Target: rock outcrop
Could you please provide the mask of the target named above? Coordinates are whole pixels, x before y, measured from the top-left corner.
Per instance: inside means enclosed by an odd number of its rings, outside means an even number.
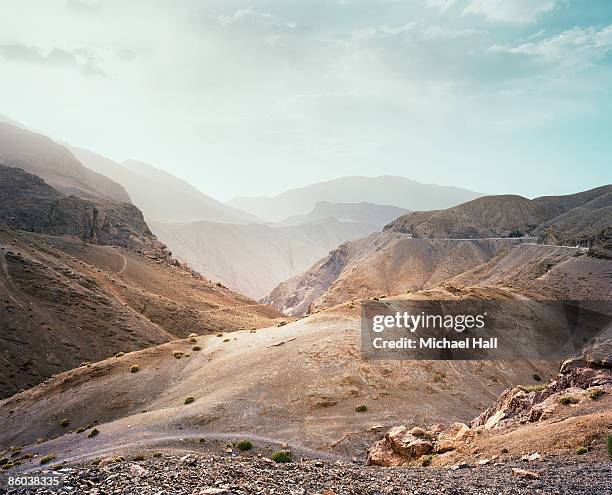
[[[580,356],[567,359],[561,364],[560,372],[555,379],[540,389],[534,390],[521,386],[511,388],[502,393],[497,402],[472,421],[469,426],[462,423],[455,423],[449,426],[433,425],[427,430],[417,427],[410,429],[403,425],[392,428],[384,437],[369,449],[367,463],[380,466],[427,465],[431,462],[431,455],[452,451],[470,443],[478,433],[488,429],[499,429],[531,422],[543,421],[556,415],[561,408],[566,408],[570,405],[596,400],[602,395],[612,393],[612,339],[600,338],[585,348]]]
[[[77,237],[86,242],[94,244],[121,246],[135,251],[139,251],[152,258],[167,259],[170,254],[151,232],[138,208],[129,203],[118,203],[102,200],[87,200],[74,196],[66,196],[48,185],[44,180],[21,169],[0,165],[0,223],[20,230],[51,235],[65,235]]]
[[[554,415],[557,409],[565,404],[577,403],[587,400],[594,395],[612,392],[612,339],[600,339],[595,341],[586,348],[579,357],[568,358],[561,364],[560,371],[556,378],[540,390],[530,390],[521,386],[516,387],[506,390],[499,398],[496,403],[471,422],[471,427],[498,428],[524,423],[544,420]]]

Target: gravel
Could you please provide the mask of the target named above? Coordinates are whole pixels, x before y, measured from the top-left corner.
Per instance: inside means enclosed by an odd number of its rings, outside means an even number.
[[[479,494],[611,494],[612,463],[593,459],[572,460],[552,457],[527,464],[519,460],[484,466],[465,466],[458,469],[442,468],[382,468],[337,461],[301,460],[285,464],[278,464],[266,458],[190,454],[186,455],[165,454],[160,457],[149,457],[139,461],[106,459],[97,465],[85,464],[59,468],[55,471],[47,469],[46,474],[62,473],[64,485],[57,490],[41,489],[0,490],[0,493],[18,494],[41,494],[64,493],[96,495],[116,494],[153,495],[181,494],[196,495],[214,495],[277,494],[281,495],[406,494]],[[512,468],[528,469],[540,476],[534,479],[514,476]]]

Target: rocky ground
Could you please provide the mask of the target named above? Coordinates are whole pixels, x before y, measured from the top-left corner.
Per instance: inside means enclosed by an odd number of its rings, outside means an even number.
[[[57,489],[31,489],[7,490],[5,481],[0,486],[0,493],[17,494],[67,493],[96,495],[109,494],[186,494],[207,495],[211,494],[240,495],[252,494],[331,495],[354,494],[480,494],[610,494],[610,480],[612,476],[612,463],[594,459],[588,454],[575,459],[548,456],[540,461],[527,463],[518,459],[486,466],[468,466],[448,468],[383,468],[336,461],[300,460],[284,464],[278,464],[267,458],[187,454],[165,454],[160,457],[149,457],[143,460],[106,459],[95,465],[71,466],[48,472],[63,475],[63,485]],[[530,475],[517,475],[517,468],[534,474]]]

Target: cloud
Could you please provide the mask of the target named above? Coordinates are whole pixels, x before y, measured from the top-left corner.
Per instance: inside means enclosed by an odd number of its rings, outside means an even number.
[[[456,2],[456,0],[427,0],[427,4],[426,2],[427,7],[439,9],[442,12],[444,12],[453,6]]]
[[[94,14],[100,12],[102,9],[101,5],[85,2],[81,0],[66,0],[65,4],[68,9],[76,13],[89,15],[90,14]]]
[[[90,50],[82,48],[71,51],[67,51],[59,48],[53,48],[45,54],[41,49],[34,47],[21,44],[8,44],[6,45],[0,45],[0,55],[6,60],[50,67],[69,67],[79,70],[82,74],[92,76],[105,76],[105,73],[95,65],[95,57]]]
[[[257,11],[250,8],[238,9],[233,15],[220,15],[215,18],[221,26],[225,28],[233,25],[244,24],[265,27],[277,27],[294,28],[296,23],[284,22],[277,16],[273,14]]]
[[[565,31],[555,36],[527,42],[515,46],[501,45],[493,45],[489,50],[493,52],[536,57],[553,62],[558,62],[565,67],[585,68],[593,65],[612,53],[612,24],[600,29],[592,27],[583,28],[577,27]]]
[[[471,0],[469,4],[464,8],[463,14],[479,15],[485,17],[487,20],[497,22],[505,22],[513,24],[524,24],[533,23],[539,15],[551,11],[561,4],[567,4],[567,0]]]

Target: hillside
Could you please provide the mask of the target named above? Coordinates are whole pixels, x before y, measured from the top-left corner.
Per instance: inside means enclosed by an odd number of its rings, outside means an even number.
[[[122,186],[105,176],[87,168],[65,147],[40,134],[28,130],[5,122],[0,122],[0,164],[21,168],[28,172],[43,178],[48,184],[64,194],[77,196],[89,199],[102,199],[114,201],[120,203],[130,203],[130,197]]]
[[[533,383],[534,373],[545,379],[555,373],[556,363],[536,362],[520,359],[514,362],[422,361],[404,361],[364,360],[361,355],[359,310],[345,308],[331,310],[284,326],[232,333],[228,341],[211,335],[196,338],[201,351],[192,352],[188,340],[177,341],[68,371],[38,386],[0,402],[0,421],[7,426],[0,434],[0,445],[29,445],[41,437],[49,440],[23,450],[58,454],[58,460],[107,456],[123,448],[139,450],[173,446],[179,448],[197,447],[197,439],[230,441],[236,438],[249,438],[260,444],[287,444],[293,449],[308,448],[322,454],[333,454],[365,460],[367,448],[390,426],[401,423],[467,422],[489,406],[502,391],[512,385]],[[474,289],[458,295],[438,291],[413,296],[440,298],[487,297],[513,301],[517,296],[505,291]],[[84,434],[69,433],[58,423],[63,417],[70,420],[70,430],[96,422],[100,434],[91,440]],[[173,357],[174,350],[189,352],[190,356],[178,360]],[[139,373],[129,373],[133,363],[140,365]],[[360,405],[368,406],[365,414],[354,410]],[[193,404],[184,405],[187,396],[194,396]],[[549,318],[550,314],[542,313],[535,318]]]
[[[516,195],[488,196],[479,198],[445,210],[411,212],[395,220],[384,228],[389,231],[408,233],[415,237],[426,238],[474,238],[505,237],[529,235],[539,236],[541,241],[548,243],[588,244],[604,228],[612,223],[612,184],[579,193],[563,196],[540,197],[532,200]]]
[[[528,239],[419,239],[397,232],[386,231],[366,238],[345,243],[303,273],[283,282],[261,300],[290,315],[302,315],[315,310],[332,306],[352,300],[384,295],[392,295],[448,284],[456,286],[467,285],[517,288],[531,293],[546,294],[563,299],[593,299],[606,300],[609,296],[609,282],[612,277],[612,262],[602,254],[599,259],[588,255],[586,248],[574,248],[539,245]]]
[[[373,231],[376,227],[356,222],[340,222],[332,217],[323,220],[291,226],[274,226],[258,224],[237,225],[202,222],[186,224],[166,224],[151,222],[151,227],[160,240],[170,247],[176,256],[185,261],[192,267],[213,280],[221,282],[232,289],[254,298],[261,298],[281,282],[303,271],[321,257],[344,241],[361,237]]]
[[[0,297],[4,310],[0,312],[0,327],[3,331],[3,352],[0,358],[0,396],[4,397],[41,382],[53,374],[76,367],[84,361],[98,361],[119,352],[132,351],[185,336],[194,331],[201,333],[224,331],[268,325],[279,314],[272,309],[216,285],[197,274],[180,266],[149,230],[139,210],[132,205],[90,201],[63,195],[38,178],[19,169],[0,166]]]
[[[306,215],[313,210],[317,202],[324,201],[335,203],[355,203],[366,202],[382,205],[389,205],[409,210],[427,210],[448,208],[483,195],[482,194],[460,188],[430,184],[422,184],[403,177],[390,176],[368,177],[353,176],[341,178],[314,184],[304,187],[290,190],[273,197],[238,197],[228,203],[232,206],[246,210],[259,217],[269,221],[278,222],[289,216]]]
[[[204,194],[183,180],[168,173],[144,163],[130,160],[120,164],[103,156],[87,150],[71,146],[70,148],[74,155],[88,167],[120,183],[127,190],[135,205],[139,207],[148,221],[170,222],[183,223],[201,221],[236,223],[242,224],[262,221],[248,213],[224,204]]]
[[[381,229],[385,225],[398,217],[407,213],[407,210],[393,206],[379,205],[365,202],[357,203],[333,203],[325,201],[318,201],[311,212],[305,215],[298,215],[286,218],[279,223],[283,225],[296,225],[303,223],[323,220],[329,218],[335,218],[341,221],[348,221],[360,223],[372,226],[372,231]]]

